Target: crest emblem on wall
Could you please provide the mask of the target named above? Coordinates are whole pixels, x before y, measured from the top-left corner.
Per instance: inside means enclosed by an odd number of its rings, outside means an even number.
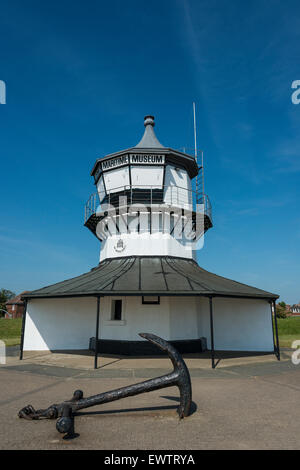
[[[124,251],[124,250],[126,246],[123,241],[122,239],[119,239],[117,243],[114,247],[114,248],[116,252],[120,252]]]

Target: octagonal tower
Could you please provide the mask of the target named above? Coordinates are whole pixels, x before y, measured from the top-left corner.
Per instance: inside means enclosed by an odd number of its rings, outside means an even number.
[[[194,157],[185,153],[163,146],[158,140],[154,131],[154,117],[149,115],[144,118],[145,131],[141,141],[134,147],[111,154],[97,160],[91,172],[97,189],[96,193],[92,194],[85,207],[85,224],[101,242],[100,261],[108,258],[151,255],[195,258],[195,244],[212,225],[211,206],[207,196],[193,188],[192,180],[202,174]],[[196,188],[204,186],[198,181]]]

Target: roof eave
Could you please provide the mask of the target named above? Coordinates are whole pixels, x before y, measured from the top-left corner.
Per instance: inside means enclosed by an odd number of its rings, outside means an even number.
[[[182,157],[185,159],[186,163],[194,167],[193,175],[196,176],[198,173],[198,166],[196,161],[194,157],[190,155],[171,148],[140,148],[132,147],[127,149],[113,153],[97,159],[91,171],[91,176],[93,176],[96,170],[98,163],[130,152],[139,153],[143,153],[148,152],[161,154],[162,153],[169,155],[173,155],[178,157]]]
[[[163,297],[163,296],[200,297],[237,298],[241,299],[264,300],[269,301],[278,299],[280,295],[272,294],[267,295],[265,294],[258,295],[238,294],[232,294],[212,292],[201,292],[201,293],[194,291],[189,292],[183,291],[154,291],[121,291],[121,290],[117,292],[115,291],[103,291],[87,293],[85,292],[80,293],[76,293],[48,294],[43,294],[29,295],[24,296],[24,300],[42,299],[49,298],[67,298],[86,297],[90,297],[121,296],[136,296],[157,295]]]

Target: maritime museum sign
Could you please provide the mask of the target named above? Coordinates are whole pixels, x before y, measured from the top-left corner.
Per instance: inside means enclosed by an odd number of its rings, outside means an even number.
[[[104,171],[110,170],[124,165],[131,164],[159,165],[163,165],[165,162],[165,155],[159,154],[143,154],[137,153],[139,154],[128,154],[117,157],[112,158],[101,162],[101,170]]]
[[[144,164],[164,164],[165,162],[165,157],[164,155],[152,154],[130,154],[130,163],[135,164],[133,163]]]

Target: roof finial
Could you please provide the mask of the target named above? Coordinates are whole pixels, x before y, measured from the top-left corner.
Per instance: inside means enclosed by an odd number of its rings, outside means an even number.
[[[154,118],[154,116],[150,115],[146,115],[144,118],[144,122],[145,130],[144,134],[141,140],[136,146],[138,148],[164,148],[164,147],[158,140],[155,134],[153,129],[155,125]]]
[[[155,126],[154,117],[155,116],[149,115],[148,115],[144,117],[144,126],[150,125],[154,127]]]

